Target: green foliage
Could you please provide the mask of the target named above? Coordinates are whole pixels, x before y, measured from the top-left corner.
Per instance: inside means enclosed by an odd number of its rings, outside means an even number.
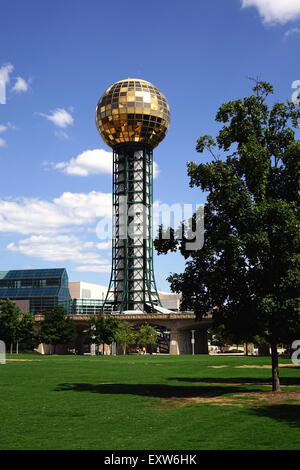
[[[128,322],[126,321],[122,321],[116,333],[115,339],[118,345],[122,346],[123,348],[123,353],[125,354],[127,345],[128,346],[132,346],[130,345],[136,344],[136,334],[134,330],[132,325]]]
[[[231,334],[230,333],[227,328],[225,328],[224,324],[222,324],[218,326],[214,326],[208,331],[209,335],[211,338],[211,344],[217,346],[223,346],[228,345],[235,344],[235,337]]]
[[[105,320],[104,341],[104,343],[109,344],[110,344],[116,341],[116,335],[118,330],[120,326],[120,321],[117,319],[111,316],[107,316]]]
[[[89,327],[87,333],[86,342],[89,344],[102,344],[103,340],[102,339],[102,333],[104,321],[104,316],[102,315],[98,315],[100,316],[94,316],[90,318],[89,323]]]
[[[110,344],[116,341],[117,332],[120,326],[119,320],[115,318],[110,316],[99,315],[90,318],[89,325],[87,336],[87,340],[89,344]]]
[[[213,311],[216,325],[224,325],[236,340],[251,341],[256,334],[274,347],[279,343],[288,343],[300,337],[300,264],[299,207],[300,141],[295,139],[295,130],[299,126],[300,108],[291,102],[268,105],[267,96],[273,92],[273,86],[265,82],[257,81],[254,88],[254,94],[241,100],[232,101],[221,105],[215,120],[223,125],[215,140],[206,135],[198,140],[197,149],[202,154],[206,149],[214,159],[205,163],[187,162],[190,187],[197,187],[208,193],[205,209],[205,242],[202,250],[193,252],[186,251],[184,239],[180,244],[175,239],[171,247],[179,249],[187,261],[184,273],[170,275],[171,290],[183,293],[182,309],[193,309],[200,317],[215,306],[219,307]],[[155,244],[159,254],[170,250],[170,243],[160,239]],[[222,153],[222,158],[215,155],[216,146]]]
[[[58,344],[65,344],[74,342],[76,335],[76,328],[73,320],[65,315],[64,308],[61,306],[57,306],[50,311],[45,313],[43,322],[41,326],[40,337],[42,342],[53,345],[55,351],[55,346]]]
[[[18,343],[18,349],[21,350],[27,349],[28,350],[33,350],[40,342],[39,333],[34,330],[34,319],[31,313],[22,313],[13,301],[8,299],[6,300],[0,301],[0,338],[6,343],[7,347],[15,345]]]
[[[22,315],[20,310],[13,301],[8,299],[6,300],[0,300],[0,339],[5,342],[7,349],[8,346],[13,344],[17,341],[18,337],[19,327],[19,315]]]
[[[35,322],[32,314],[28,313],[23,313],[20,319],[18,327],[17,339],[19,343],[19,350],[32,350],[40,344],[41,340],[39,332],[34,329]]]
[[[146,324],[144,325],[143,325],[137,330],[136,335],[136,344],[139,346],[145,347],[149,346],[154,345],[157,343],[157,335],[155,329],[150,325]]]

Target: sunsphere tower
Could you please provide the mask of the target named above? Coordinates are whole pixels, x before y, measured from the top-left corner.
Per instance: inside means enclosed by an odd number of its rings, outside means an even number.
[[[153,150],[164,138],[168,130],[170,122],[170,111],[168,103],[163,93],[148,81],[137,79],[127,79],[118,82],[109,87],[101,97],[96,108],[96,122],[98,130],[105,143],[113,148],[113,217],[112,270],[108,292],[103,309],[121,312],[130,310],[141,311],[155,311],[155,306],[161,305],[155,282],[153,266],[152,215],[153,193]]]

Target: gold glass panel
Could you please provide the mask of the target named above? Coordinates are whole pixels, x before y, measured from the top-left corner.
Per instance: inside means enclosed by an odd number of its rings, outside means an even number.
[[[144,90],[143,94],[143,98],[144,102],[150,103],[151,101],[151,97],[150,92],[145,92]]]
[[[121,142],[143,142],[155,147],[162,141],[168,130],[170,122],[170,110],[165,96],[154,86],[149,82],[138,79],[127,79],[116,83],[107,89],[100,99],[96,111],[96,122],[99,133],[107,144],[112,147]]]

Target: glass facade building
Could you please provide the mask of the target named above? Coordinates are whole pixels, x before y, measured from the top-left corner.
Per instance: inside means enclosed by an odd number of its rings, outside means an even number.
[[[98,299],[73,299],[71,304],[70,305],[69,313],[73,315],[95,315],[102,314],[103,312],[104,300]],[[112,311],[113,309],[113,303],[111,303],[110,308],[109,308],[108,304],[106,310],[108,310]]]
[[[68,276],[66,271],[63,267],[62,269],[45,269],[23,270],[0,271],[0,300],[9,299],[13,301],[18,300],[29,300],[29,313],[36,314],[42,314],[58,305],[63,306],[66,313],[69,313],[71,302],[71,298],[68,287]]]

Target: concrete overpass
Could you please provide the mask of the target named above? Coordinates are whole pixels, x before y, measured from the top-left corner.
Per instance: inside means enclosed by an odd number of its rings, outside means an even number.
[[[194,354],[208,354],[207,329],[211,327],[212,323],[212,316],[209,314],[202,319],[198,320],[194,314],[190,313],[174,313],[165,314],[155,313],[140,313],[118,314],[109,314],[121,321],[126,321],[138,326],[146,323],[154,327],[163,327],[169,329],[170,355],[188,354],[192,354],[192,330],[194,330],[193,336],[195,340],[194,349]],[[77,346],[80,352],[83,350],[83,342],[84,336],[88,327],[88,323],[91,317],[90,315],[70,315],[76,326],[78,335]],[[44,315],[34,315],[36,327],[39,328],[44,318]]]

